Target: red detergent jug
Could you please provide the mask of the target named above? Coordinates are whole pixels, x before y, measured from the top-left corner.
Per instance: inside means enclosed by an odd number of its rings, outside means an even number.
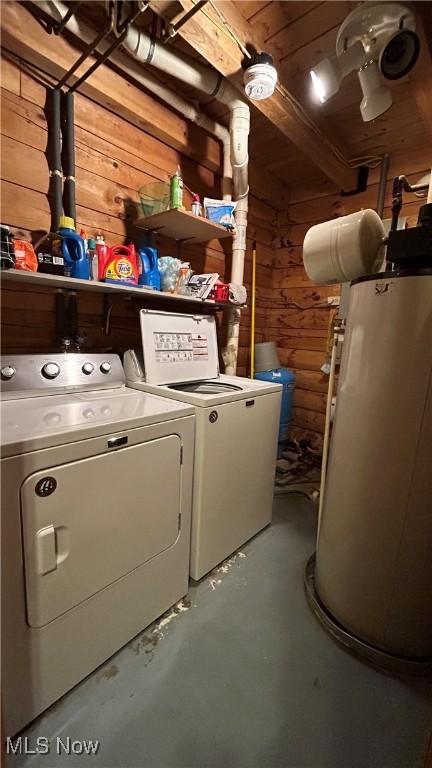
[[[108,249],[108,256],[104,266],[102,280],[111,283],[124,283],[134,285],[138,285],[138,275],[139,273],[135,246],[132,242],[130,245],[117,245]]]

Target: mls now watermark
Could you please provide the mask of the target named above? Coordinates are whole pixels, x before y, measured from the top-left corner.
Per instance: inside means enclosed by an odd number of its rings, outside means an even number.
[[[6,743],[6,754],[21,755],[45,755],[49,754],[86,755],[93,755],[97,754],[100,744],[99,740],[89,740],[73,739],[69,737],[58,737],[51,739],[41,736],[32,740],[28,737],[20,737],[13,739],[7,736]]]

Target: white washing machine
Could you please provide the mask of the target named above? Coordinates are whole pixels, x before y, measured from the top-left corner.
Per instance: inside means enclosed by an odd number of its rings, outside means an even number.
[[[198,580],[259,531],[271,522],[279,419],[282,385],[219,374],[215,317],[206,315],[189,315],[141,310],[140,315],[143,347],[142,366],[139,356],[132,351],[126,352],[124,362],[127,384],[135,388],[194,405],[196,424],[191,552],[191,577]]]
[[[2,630],[3,724],[7,735],[13,735],[165,611],[188,591],[194,428],[193,407],[126,388],[122,366],[118,355],[59,355],[12,356],[1,359],[2,395],[1,403],[2,547]]]

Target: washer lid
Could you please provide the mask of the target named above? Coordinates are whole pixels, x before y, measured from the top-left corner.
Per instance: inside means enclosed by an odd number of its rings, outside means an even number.
[[[155,311],[143,309],[140,313],[145,379],[149,384],[172,384],[202,381],[219,377],[218,352],[215,320],[213,316],[203,315],[188,315],[177,313]]]
[[[169,385],[169,389],[176,391],[207,395],[230,394],[234,392],[241,392],[243,387],[234,384],[222,383],[219,379],[215,380],[213,379],[208,381],[192,382],[177,384],[173,384]]]

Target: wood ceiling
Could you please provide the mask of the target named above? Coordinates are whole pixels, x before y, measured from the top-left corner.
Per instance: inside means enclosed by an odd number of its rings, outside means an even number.
[[[359,107],[362,96],[358,78],[354,72],[342,82],[339,93],[323,106],[313,99],[308,71],[325,57],[334,54],[337,31],[344,18],[358,4],[351,2],[242,2],[238,5],[241,12],[253,26],[259,25],[267,42],[271,42],[279,53],[282,66],[279,71],[279,78],[300,102],[323,130],[342,150],[348,159],[366,155],[381,155],[387,152],[401,152],[406,145],[414,143],[418,146],[427,146],[431,144],[430,129],[420,114],[416,102],[412,80],[414,74],[392,84],[393,106],[383,115],[370,123],[364,123],[360,114]],[[259,152],[273,172],[286,180],[317,175],[316,168],[306,165],[303,159],[296,153],[284,151],[284,145],[273,129],[266,127],[262,115],[255,119],[251,145],[253,153]]]
[[[409,146],[430,147],[432,138],[431,120],[427,120],[428,113],[432,117],[432,70],[429,50],[422,50],[422,59],[410,75],[392,84],[393,105],[384,115],[369,123],[363,122],[359,109],[361,94],[358,78],[354,72],[343,81],[339,93],[323,106],[313,99],[309,74],[310,68],[327,56],[334,54],[337,31],[345,16],[359,4],[342,0],[321,2],[307,1],[253,1],[243,0],[233,3],[227,1],[216,4],[226,15],[230,6],[235,5],[235,12],[239,11],[255,37],[263,40],[267,49],[277,56],[279,80],[300,103],[326,137],[339,149],[347,160],[368,156],[381,157],[385,152],[402,154]],[[252,105],[252,121],[250,143],[250,155],[261,162],[273,174],[290,186],[300,181],[322,178],[323,172],[265,117]],[[224,106],[180,84],[180,88],[187,96],[200,100],[206,112],[227,123],[227,111]],[[423,19],[423,24],[428,24],[431,3],[417,3],[413,4]],[[194,49],[178,36],[171,44],[196,57],[201,58]],[[419,110],[418,85],[427,89],[424,108]],[[178,82],[165,76],[164,81],[179,88]],[[245,27],[239,39],[245,42]]]
[[[429,47],[423,38],[421,58],[411,74],[392,84],[393,105],[386,113],[374,121],[365,124],[361,117],[359,107],[362,96],[357,75],[353,73],[342,81],[339,93],[323,106],[313,99],[309,70],[325,57],[334,54],[337,31],[347,15],[358,3],[342,0],[319,2],[312,0],[253,0],[212,0],[187,23],[176,37],[167,44],[195,58],[206,60],[198,51],[212,47],[205,42],[205,28],[215,32],[213,43],[214,56],[209,62],[223,72],[216,58],[219,46],[234,42],[228,35],[218,34],[209,17],[215,18],[215,6],[224,14],[243,43],[262,41],[264,49],[272,53],[277,61],[279,81],[299,103],[323,135],[321,156],[328,154],[325,138],[348,162],[366,156],[381,157],[384,153],[401,154],[409,147],[432,148],[432,61]],[[290,132],[273,118],[273,123],[251,102],[250,157],[288,187],[304,182],[331,178],[325,168],[319,166],[310,151],[301,152],[302,144],[297,135],[291,142]],[[219,102],[152,68],[152,74],[171,88],[200,103],[207,114],[228,125],[228,109]],[[154,25],[157,12],[167,18],[176,5],[181,16],[190,0],[153,0],[139,22],[149,28]],[[79,13],[85,13],[96,27],[104,15],[104,2],[83,4]],[[428,28],[431,22],[432,2],[414,2],[414,6],[422,25]],[[239,85],[242,70],[238,67],[230,78]],[[340,189],[342,185],[333,177],[331,183]],[[234,44],[235,55],[239,56],[239,48]],[[231,47],[231,67],[235,64]],[[430,28],[426,34],[432,40]]]

